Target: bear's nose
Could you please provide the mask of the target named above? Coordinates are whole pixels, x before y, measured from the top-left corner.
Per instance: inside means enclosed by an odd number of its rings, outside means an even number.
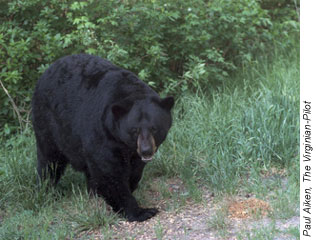
[[[153,155],[153,151],[151,146],[149,145],[145,146],[147,145],[141,147],[141,155],[145,157],[151,157]]]

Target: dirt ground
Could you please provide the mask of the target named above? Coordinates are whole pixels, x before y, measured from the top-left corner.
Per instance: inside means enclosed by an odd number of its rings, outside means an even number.
[[[269,215],[273,210],[269,203],[251,196],[239,197],[235,197],[232,199],[226,199],[222,202],[214,201],[214,195],[206,190],[203,193],[203,202],[198,204],[188,200],[183,206],[171,211],[166,211],[166,203],[163,199],[157,203],[154,196],[152,199],[153,206],[158,206],[160,211],[157,216],[144,222],[128,222],[122,219],[117,225],[113,226],[113,234],[111,239],[132,239],[143,240],[164,239],[199,240],[228,239],[230,240],[237,239],[238,233],[243,232],[248,232],[252,229],[267,229],[271,222],[275,221],[276,230],[278,233],[274,235],[272,239],[283,240],[296,239],[293,235],[285,233],[287,229],[299,226],[299,215],[286,220],[270,220]],[[167,183],[171,191],[181,191],[183,185],[180,180],[171,180]],[[90,233],[93,234],[95,239],[105,239],[101,232],[94,231]],[[215,218],[220,212],[223,212],[223,216]]]

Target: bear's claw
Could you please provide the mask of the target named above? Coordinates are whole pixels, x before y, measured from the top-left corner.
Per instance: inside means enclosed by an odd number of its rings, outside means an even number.
[[[157,214],[159,212],[158,209],[154,208],[139,208],[139,209],[136,214],[130,215],[125,216],[127,217],[128,221],[132,222],[135,221],[141,222],[151,218]]]

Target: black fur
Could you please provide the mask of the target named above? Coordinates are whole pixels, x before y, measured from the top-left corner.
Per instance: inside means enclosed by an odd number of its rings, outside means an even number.
[[[69,162],[75,170],[83,172],[87,179],[88,189],[102,196],[112,207],[114,211],[123,213],[129,221],[143,221],[153,216],[159,211],[155,208],[147,209],[140,208],[132,194],[141,178],[144,167],[159,146],[165,139],[172,122],[170,111],[174,104],[172,96],[161,100],[158,94],[131,72],[120,68],[101,58],[85,54],[66,56],[58,60],[42,75],[37,84],[32,101],[32,118],[37,144],[38,168],[39,179],[43,180],[49,177],[56,185]]]

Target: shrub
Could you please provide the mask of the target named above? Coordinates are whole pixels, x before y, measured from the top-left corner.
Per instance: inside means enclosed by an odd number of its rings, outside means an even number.
[[[269,14],[272,10],[263,8],[264,4],[254,0],[214,0],[210,1],[198,0],[159,1],[151,0],[128,0],[120,1],[114,0],[86,1],[64,0],[14,0],[0,6],[0,78],[2,83],[0,93],[0,122],[1,132],[7,134],[25,125],[28,121],[32,90],[39,75],[55,60],[64,55],[84,52],[101,56],[136,73],[156,90],[177,94],[187,91],[202,90],[210,85],[221,83],[243,63],[251,61],[261,51],[267,51],[273,40],[278,36],[280,28],[275,28],[276,14]],[[291,5],[287,26],[288,38],[290,33],[298,34],[298,24],[292,18],[296,8]],[[287,19],[288,14],[283,14],[281,19]],[[283,26],[280,20],[277,26]],[[18,107],[12,108],[13,103]],[[267,6],[274,6],[271,2]]]

